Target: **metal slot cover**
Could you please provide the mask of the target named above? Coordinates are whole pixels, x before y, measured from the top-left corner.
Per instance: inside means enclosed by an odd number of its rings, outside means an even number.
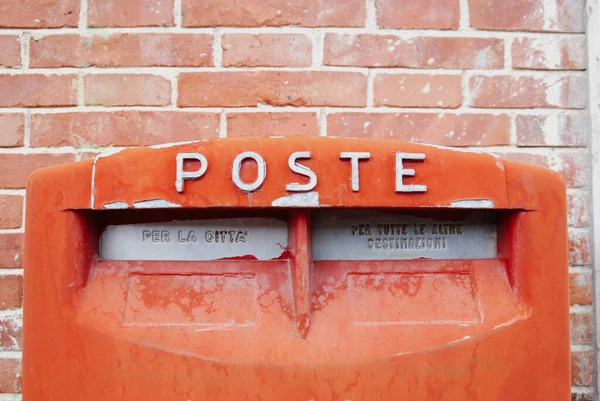
[[[241,219],[226,219],[206,220],[108,226],[100,237],[99,255],[102,260],[177,261],[206,261],[244,257],[260,260],[271,260],[279,258],[288,247],[287,223],[281,220],[265,218],[243,218]]]
[[[423,258],[430,259],[485,259],[497,257],[497,224],[494,212],[473,212],[466,218],[459,220],[437,220],[430,218],[375,212],[332,212],[319,214],[314,221],[312,233],[313,247],[313,259],[318,261],[337,260],[406,260]]]

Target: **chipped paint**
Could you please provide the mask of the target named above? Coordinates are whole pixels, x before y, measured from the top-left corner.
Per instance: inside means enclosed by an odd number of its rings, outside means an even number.
[[[90,208],[94,210],[95,190],[95,182],[96,164],[99,158],[99,154],[94,160],[93,164],[92,165],[91,180],[90,201]]]
[[[103,205],[104,209],[111,210],[129,209],[129,205],[127,203],[123,202],[117,202],[119,201],[115,202],[107,203]]]
[[[451,203],[451,207],[454,208],[477,209],[493,209],[495,205],[493,201],[485,199],[478,200],[474,199],[475,200],[458,200]]]
[[[134,209],[155,209],[176,208],[181,208],[182,206],[178,204],[175,204],[164,199],[154,199],[150,200],[135,202],[133,204]]]
[[[430,147],[442,150],[446,150],[456,152],[462,153],[483,154],[487,154],[489,155],[491,153],[484,151],[486,150],[472,149],[466,149],[454,147],[445,146],[441,145],[429,144],[420,144],[426,147]]]
[[[319,192],[309,192],[307,193],[295,194],[280,198],[277,199],[272,202],[272,206],[279,207],[319,207]]]
[[[100,258],[104,260],[170,261],[210,261],[233,258],[250,257],[254,259],[264,261],[278,259],[288,247],[288,230],[286,222],[277,219],[261,218],[242,218],[240,219],[227,219],[183,221],[108,226],[101,236],[99,252]]]
[[[193,140],[195,141],[190,141],[178,142],[162,144],[149,146],[149,148],[154,149],[165,149],[183,145],[188,145],[203,142],[200,140]]]

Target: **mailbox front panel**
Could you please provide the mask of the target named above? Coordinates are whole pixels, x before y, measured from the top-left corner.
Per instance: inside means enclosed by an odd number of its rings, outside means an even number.
[[[227,139],[125,151],[86,162],[40,170],[28,179],[27,205],[23,400],[99,400],[411,400],[566,400],[570,397],[565,185],[557,174],[541,169],[503,161],[492,156],[410,143],[327,138],[264,138],[260,139]]]

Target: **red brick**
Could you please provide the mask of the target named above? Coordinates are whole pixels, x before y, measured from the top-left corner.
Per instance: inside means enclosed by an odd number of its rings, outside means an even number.
[[[23,275],[0,275],[0,310],[20,308],[22,304],[23,292]]]
[[[512,60],[513,68],[520,69],[549,70],[586,70],[586,44],[585,35],[580,36],[558,37],[553,36],[540,38],[522,38],[514,40],[512,44]]]
[[[232,113],[227,115],[227,137],[275,136],[289,136],[293,135],[306,136],[317,136],[319,133],[317,113],[289,113],[285,112],[267,113]]]
[[[0,319],[0,351],[20,351],[22,348],[22,317],[19,313],[11,316],[5,316]]]
[[[548,76],[544,77],[534,76],[513,76],[509,75],[489,76],[478,75],[471,78],[470,83],[470,90],[472,94],[472,106],[477,107],[520,108],[533,108],[537,107],[582,109],[586,107],[587,80],[582,76]]]
[[[31,147],[84,146],[129,146],[150,145],[213,138],[218,137],[219,125],[219,115],[215,113],[209,113],[174,111],[117,111],[113,112],[88,112],[37,114],[31,115]]]
[[[590,223],[590,192],[583,192],[571,193],[567,195],[567,208],[569,225],[579,227],[588,226]]]
[[[213,36],[205,34],[185,33],[181,34],[169,33],[116,33],[107,35],[99,34],[92,34],[88,37],[75,34],[51,35],[31,40],[30,59],[30,67],[35,68],[82,67],[135,67],[154,66],[195,67],[212,66],[212,52]]]
[[[11,233],[9,234],[0,234],[0,268],[17,268],[22,267],[24,252],[24,239],[23,234],[15,233]]]
[[[502,39],[484,38],[442,37],[427,37],[421,36],[407,40],[394,35],[352,34],[338,34],[330,33],[325,36],[324,64],[328,65],[368,67],[397,67],[435,69],[443,68],[448,69],[499,69],[504,67],[504,45]]]
[[[535,154],[523,152],[493,152],[502,158],[510,161],[514,161],[522,163],[530,164],[546,168],[549,168],[549,155],[545,154]]]
[[[571,339],[571,343],[580,345],[583,344],[593,344],[593,317],[592,313],[573,313],[570,315]]]
[[[77,104],[77,79],[76,75],[53,75],[47,76],[39,74],[21,74],[17,75],[0,75],[0,103],[0,107],[44,107],[73,106]]]
[[[23,216],[22,212],[23,206],[23,197],[19,195],[0,195],[0,229],[7,229],[20,228],[22,224],[22,220]]]
[[[460,20],[460,9],[458,0],[376,0],[377,20],[379,26],[384,28],[407,29],[458,29]]]
[[[0,48],[3,51],[0,51],[0,67],[15,67],[21,65],[21,50],[20,37],[16,35],[0,35]],[[0,9],[3,7],[0,5]]]
[[[483,146],[508,145],[510,136],[510,121],[508,115],[472,114],[409,113],[336,113],[328,116],[328,136],[374,138],[412,141],[430,143],[435,143],[448,146]]]
[[[21,392],[22,386],[22,373],[21,360],[16,358],[0,358],[0,393],[17,393]]]
[[[20,113],[8,113],[6,114],[0,114],[0,132],[2,133],[0,136],[0,147],[18,147],[23,146],[24,136],[24,115]]]
[[[2,0],[0,3],[0,28],[41,28],[76,27],[79,19],[79,14],[80,0]]]
[[[569,247],[569,263],[574,266],[587,265],[591,264],[590,233],[586,231],[570,231],[569,234],[569,239],[568,243]]]
[[[259,66],[278,67],[309,67],[312,63],[312,41],[307,35],[299,34],[225,34],[222,38],[222,47],[223,51],[222,60],[222,65],[226,67],[234,66],[237,67],[255,67]]]
[[[578,0],[469,0],[470,23],[472,27],[487,30],[512,30],[535,31],[576,32],[584,32],[585,1]]]
[[[548,167],[561,173],[564,177],[567,183],[567,186],[574,188],[580,188],[589,185],[589,173],[590,169],[589,164],[589,155],[587,151],[583,150],[579,151],[566,152],[562,152],[555,156],[555,160],[551,160]]]
[[[516,117],[517,142],[518,146],[554,146],[567,147],[571,146],[576,147],[586,146],[586,118],[585,114],[570,115],[520,115]]]
[[[578,151],[560,152],[555,152],[542,154],[538,153],[535,154],[523,152],[512,152],[508,153],[494,152],[508,160],[537,165],[545,168],[549,168],[562,174],[565,179],[567,186],[571,188],[579,188],[588,185],[589,179],[589,159],[588,154],[585,150]]]
[[[85,76],[84,84],[85,104],[90,105],[117,106],[134,106],[138,105],[149,106],[165,106],[171,104],[171,82],[167,79],[161,76],[146,74],[90,74]]]
[[[27,177],[34,171],[41,168],[74,161],[75,154],[0,154],[0,188],[24,188],[25,186]]]
[[[379,74],[375,77],[374,84],[374,102],[376,106],[417,107],[452,108],[460,107],[462,103],[462,89],[461,85],[462,79],[461,75],[401,74]]]
[[[583,351],[572,351],[571,356],[571,381],[573,386],[590,386],[593,384],[594,368],[594,353],[590,350]]]
[[[237,0],[182,0],[183,25],[187,27],[216,26],[234,26],[249,27],[294,25],[312,27],[363,27],[366,21],[366,2],[362,0],[293,0],[245,0],[241,3]]]
[[[169,26],[174,25],[174,0],[88,0],[88,25],[95,27],[125,27],[148,26]]]
[[[589,273],[578,272],[576,273],[570,273],[569,276],[570,298],[570,305],[591,305],[593,302],[593,280],[591,272]]]
[[[179,96],[178,103],[180,107],[249,107],[264,104],[275,106],[338,106],[361,107],[366,106],[366,96],[367,78],[363,73],[347,72],[311,71],[306,72],[253,71],[246,72],[183,73],[179,75]]]

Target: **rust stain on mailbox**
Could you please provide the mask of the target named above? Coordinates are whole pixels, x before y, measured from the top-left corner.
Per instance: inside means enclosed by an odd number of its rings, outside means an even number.
[[[504,161],[492,156],[412,143],[352,139],[291,137],[224,139],[128,150],[89,161],[39,170],[28,179],[27,199],[23,379],[23,401],[256,400],[567,400],[570,394],[568,277],[565,186],[560,176],[547,170]]]

